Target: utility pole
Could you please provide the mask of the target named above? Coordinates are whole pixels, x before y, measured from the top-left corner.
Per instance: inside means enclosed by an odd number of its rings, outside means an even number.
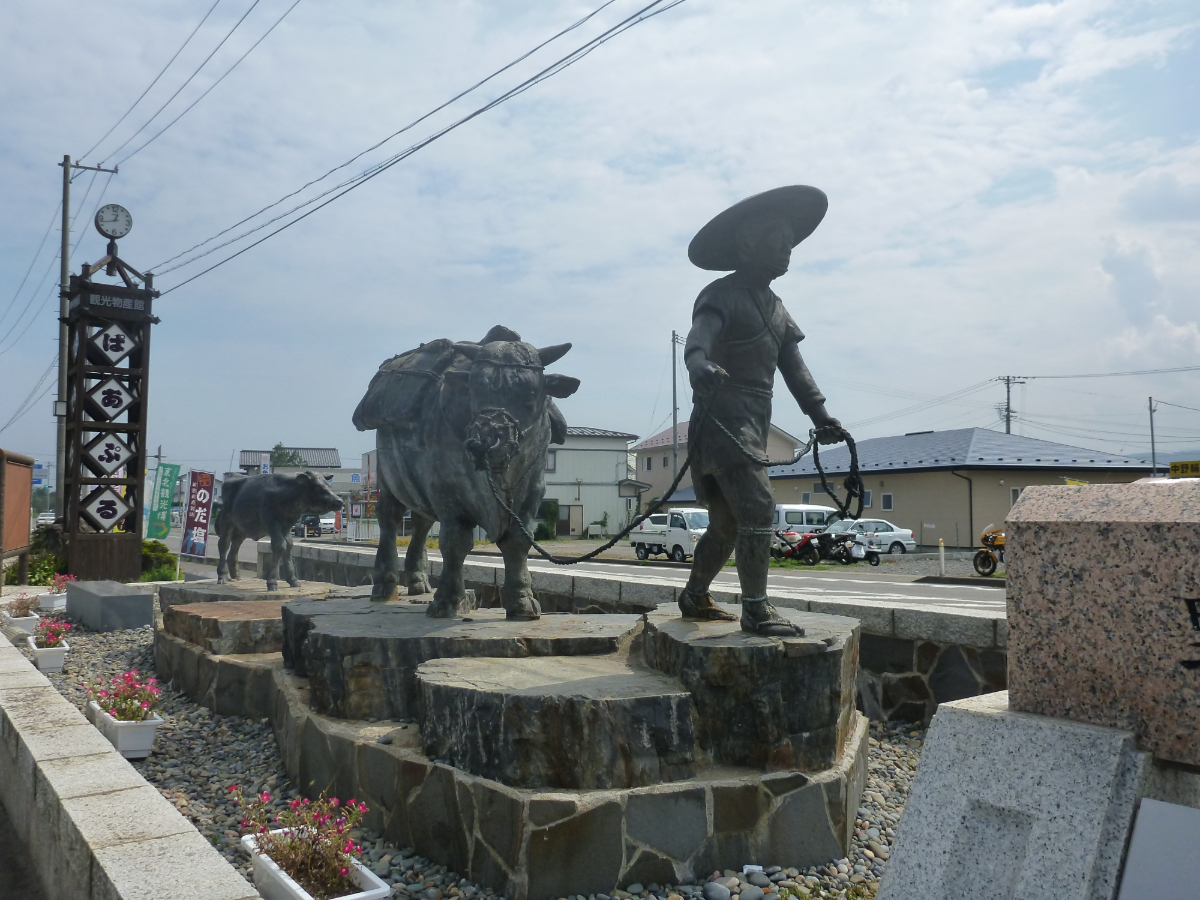
[[[1150,425],[1150,434],[1152,454],[1152,478],[1157,476],[1156,449],[1154,423],[1154,415],[1155,409],[1152,397],[1148,397],[1148,402]]]
[[[1011,389],[1013,384],[1025,384],[1025,381],[1019,380],[1020,376],[1001,376],[1000,380],[1005,381],[1006,391],[1006,399],[1004,416],[1005,422],[1005,434],[1011,434],[1012,411],[1011,402]]]
[[[678,340],[678,334],[672,329],[671,345],[672,365],[672,459],[673,479],[678,476],[678,416],[676,347]]]
[[[60,294],[58,384],[57,400],[54,405],[54,413],[57,419],[57,435],[54,510],[58,518],[64,517],[66,511],[63,484],[65,469],[67,400],[66,392],[68,357],[68,330],[66,322],[68,311],[70,252],[70,184],[73,170],[87,170],[117,174],[118,166],[111,169],[73,164],[70,155],[64,155],[61,165],[63,169],[63,182],[60,266]]]

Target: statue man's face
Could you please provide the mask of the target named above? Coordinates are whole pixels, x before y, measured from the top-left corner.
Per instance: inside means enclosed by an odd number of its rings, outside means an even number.
[[[736,240],[741,269],[766,275],[773,280],[788,272],[793,244],[793,233],[787,222],[781,219],[752,219],[741,224],[736,232]]]

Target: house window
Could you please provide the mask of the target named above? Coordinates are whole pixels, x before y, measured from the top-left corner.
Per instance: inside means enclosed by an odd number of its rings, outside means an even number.
[[[634,509],[634,498],[626,498],[626,510],[630,511]]]
[[[893,511],[893,494],[889,493],[883,493],[881,496],[881,509],[884,511]]]
[[[814,482],[812,488],[812,493],[817,495],[826,493],[821,483],[822,482]]]
[[[547,453],[547,459],[546,472],[550,472],[552,473],[556,471],[556,450],[549,450]]]
[[[667,456],[663,456],[662,461],[662,466],[664,469],[668,467],[670,463],[669,464],[670,458]]]
[[[1011,504],[1015,505],[1015,504],[1019,498],[1022,488],[1020,487],[1011,487],[1010,492]]]
[[[808,492],[803,492],[801,495],[801,503],[806,505],[811,503],[811,494]]]
[[[647,456],[644,461],[645,463],[645,470],[649,472],[652,468],[652,456]]]
[[[872,490],[864,490],[864,499],[863,503],[865,508],[871,508],[872,504]]]

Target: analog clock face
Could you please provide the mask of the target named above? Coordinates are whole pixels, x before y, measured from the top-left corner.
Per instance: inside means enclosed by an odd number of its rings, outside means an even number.
[[[102,235],[111,239],[115,239],[123,237],[129,233],[132,227],[132,218],[130,213],[120,205],[114,204],[108,204],[99,209],[95,218],[95,226]]]

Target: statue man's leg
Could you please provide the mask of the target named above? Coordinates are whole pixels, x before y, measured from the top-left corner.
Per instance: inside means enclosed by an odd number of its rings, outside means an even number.
[[[711,620],[735,621],[736,617],[716,606],[709,593],[710,584],[727,562],[734,549],[737,532],[735,518],[719,486],[711,475],[699,476],[695,484],[698,499],[707,505],[709,512],[709,526],[696,545],[691,572],[686,586],[678,600],[683,617]]]
[[[745,466],[720,472],[715,477],[737,521],[736,562],[742,598],[742,630],[761,635],[788,636],[797,634],[800,630],[779,615],[766,597],[775,502],[765,468]]]

